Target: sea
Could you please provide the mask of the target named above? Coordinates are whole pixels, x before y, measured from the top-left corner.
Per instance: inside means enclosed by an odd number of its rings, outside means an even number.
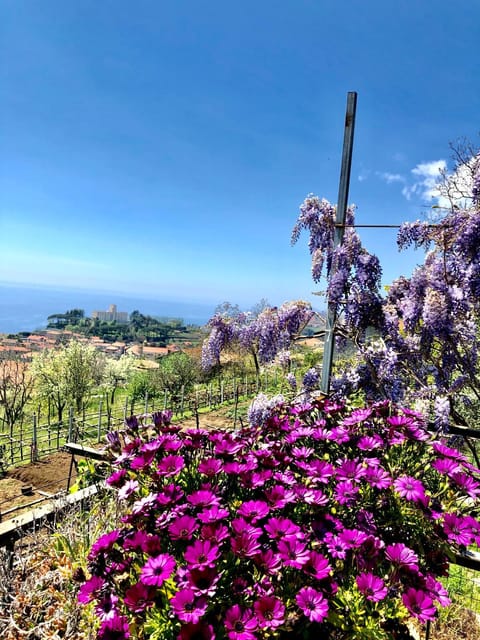
[[[215,305],[205,303],[182,301],[105,292],[91,292],[86,290],[6,283],[0,282],[0,333],[17,333],[23,331],[32,331],[46,327],[48,316],[75,308],[83,309],[86,316],[90,316],[93,310],[107,310],[111,304],[117,304],[117,310],[130,312],[137,310],[144,314],[164,319],[169,318],[181,319],[187,324],[202,326],[213,316]]]

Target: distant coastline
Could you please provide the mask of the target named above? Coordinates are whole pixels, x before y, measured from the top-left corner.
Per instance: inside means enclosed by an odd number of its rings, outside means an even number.
[[[15,333],[45,328],[48,316],[55,313],[61,313],[73,308],[82,308],[89,317],[94,309],[107,309],[112,302],[129,313],[137,309],[143,314],[166,318],[182,318],[186,324],[204,325],[213,314],[215,305],[192,302],[165,300],[116,293],[90,292],[86,290],[56,288],[44,286],[23,285],[0,282],[0,333]]]

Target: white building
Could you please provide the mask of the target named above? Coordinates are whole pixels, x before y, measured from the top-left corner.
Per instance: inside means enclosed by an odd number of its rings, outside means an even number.
[[[111,322],[112,321],[120,323],[129,323],[129,313],[121,311],[117,311],[117,306],[114,304],[110,304],[108,311],[92,311],[92,318],[97,319],[101,321]]]

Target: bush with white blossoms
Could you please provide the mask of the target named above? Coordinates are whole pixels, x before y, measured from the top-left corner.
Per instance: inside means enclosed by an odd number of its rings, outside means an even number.
[[[92,546],[89,556],[89,576],[80,588],[79,600],[94,608],[100,620],[97,639],[206,640],[272,640],[276,639],[395,640],[410,638],[406,623],[412,617],[422,624],[436,618],[438,610],[451,602],[439,578],[447,575],[452,552],[480,543],[480,522],[471,515],[479,509],[480,472],[458,451],[427,433],[421,414],[385,401],[354,409],[343,403],[319,399],[300,406],[276,402],[265,419],[235,432],[195,429],[183,430],[171,424],[168,412],[129,419],[121,436],[122,447],[118,453],[118,438],[110,438],[115,450],[114,471],[106,482],[117,490],[123,516],[119,527],[102,535]]]

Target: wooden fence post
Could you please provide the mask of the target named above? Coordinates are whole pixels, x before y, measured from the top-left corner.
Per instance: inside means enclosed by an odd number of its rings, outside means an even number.
[[[71,442],[73,441],[73,407],[69,407],[69,416],[68,435],[68,441]]]
[[[145,400],[144,411],[145,415],[148,411],[148,403],[149,397],[148,390],[145,395]]]
[[[180,409],[180,413],[183,419],[184,413],[184,395],[185,389],[184,385],[182,385],[181,390],[181,400]]]
[[[33,415],[33,430],[31,448],[31,462],[35,462],[38,458],[37,451],[37,416],[35,412]]]
[[[100,398],[99,405],[98,419],[97,440],[99,444],[101,442],[101,438],[102,418],[102,406],[103,402]]]

